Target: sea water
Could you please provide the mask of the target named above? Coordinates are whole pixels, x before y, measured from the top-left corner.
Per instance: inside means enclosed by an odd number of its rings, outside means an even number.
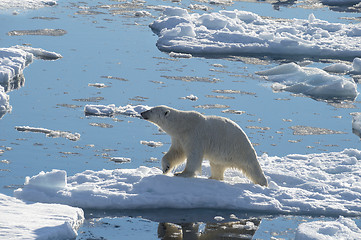
[[[148,27],[162,12],[148,6],[170,5],[186,8],[191,2],[150,1],[114,6],[125,2],[119,1],[58,1],[58,5],[34,10],[4,10],[0,16],[0,48],[24,44],[60,53],[64,58],[54,61],[36,60],[24,70],[25,85],[8,93],[13,110],[0,120],[0,145],[3,152],[0,156],[1,193],[13,196],[13,190],[23,185],[25,177],[54,169],[64,169],[70,175],[89,169],[94,170],[124,168],[136,168],[141,165],[160,167],[160,159],[170,146],[170,137],[159,132],[156,127],[140,119],[121,115],[110,117],[99,117],[85,116],[83,107],[87,104],[114,104],[118,106],[141,104],[151,106],[162,104],[185,110],[196,110],[206,114],[220,115],[231,118],[243,128],[254,145],[258,154],[266,153],[270,156],[283,156],[294,153],[302,154],[341,151],[346,148],[359,148],[360,138],[352,133],[352,112],[360,112],[359,96],[355,101],[339,103],[315,100],[301,95],[295,95],[288,92],[273,92],[269,83],[254,73],[279,65],[284,59],[278,61],[267,58],[235,57],[231,58],[172,58],[167,54],[159,51],[156,46],[157,37]],[[180,211],[168,209],[156,210],[125,211],[101,211],[85,210],[87,219],[79,233],[78,239],[113,239],[117,238],[140,239],[153,239],[179,236],[186,232],[190,238],[198,233],[208,234],[226,229],[223,233],[230,237],[242,234],[254,234],[254,238],[268,239],[272,237],[294,239],[296,227],[302,222],[317,220],[334,220],[317,216],[281,216],[263,213],[199,209]],[[248,2],[236,1],[231,5],[206,5],[214,8],[210,11],[239,9],[274,18],[296,18],[307,19],[311,12],[318,18],[332,22],[357,23],[357,8],[352,11],[334,11],[335,7],[310,8],[300,3],[278,7],[267,2]],[[47,138],[44,134],[16,131],[15,126],[28,126],[80,133],[80,141],[73,141],[63,138]],[[11,36],[7,33],[16,30],[34,30],[39,29],[61,29],[67,32],[61,36],[28,35]],[[343,133],[322,135],[294,135],[293,126],[304,126],[334,130]],[[330,60],[313,62],[310,66],[322,68],[329,65]],[[162,147],[149,147],[140,141],[154,141],[163,143]],[[247,224],[257,226],[257,231],[245,233],[241,232]],[[141,10],[149,11],[152,16],[135,17],[134,13]],[[112,157],[131,158],[130,162],[122,163],[111,161]],[[218,93],[227,89],[241,91],[237,94]],[[192,94],[198,97],[197,101],[181,99]],[[227,109],[238,110],[240,114],[221,112]],[[108,87],[98,88],[90,84],[103,83]],[[360,218],[352,218],[360,226]]]

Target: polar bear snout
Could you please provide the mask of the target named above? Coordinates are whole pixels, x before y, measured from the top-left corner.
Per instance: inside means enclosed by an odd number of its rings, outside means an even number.
[[[150,110],[149,110],[142,112],[141,115],[143,119],[148,120],[149,118],[149,116]]]

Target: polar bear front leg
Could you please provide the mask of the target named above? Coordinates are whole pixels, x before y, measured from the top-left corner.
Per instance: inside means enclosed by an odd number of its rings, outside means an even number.
[[[190,153],[189,153],[187,157],[187,161],[186,166],[183,172],[176,173],[174,174],[175,176],[186,177],[193,177],[195,176],[197,172],[201,172],[201,167],[203,158],[203,154],[200,152],[196,150],[195,150]]]
[[[164,174],[168,174],[170,172],[176,167],[181,164],[185,161],[186,157],[182,149],[178,148],[180,147],[175,144],[172,144],[168,152],[163,156],[162,161],[162,166],[163,172]]]

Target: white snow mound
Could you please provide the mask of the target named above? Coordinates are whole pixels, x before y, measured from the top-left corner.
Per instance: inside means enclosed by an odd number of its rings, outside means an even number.
[[[33,201],[59,203],[85,208],[108,209],[170,208],[206,208],[231,209],[263,212],[268,213],[316,214],[328,216],[361,216],[361,151],[354,149],[346,149],[342,152],[302,155],[295,154],[282,157],[269,157],[264,154],[259,159],[269,181],[269,189],[251,183],[237,171],[227,170],[224,181],[206,179],[210,174],[209,164],[204,164],[202,177],[195,178],[183,178],[163,175],[161,169],[142,166],[136,169],[121,169],[96,171],[88,170],[74,175],[65,179],[61,173],[53,189],[51,184],[45,183],[48,187],[44,189],[42,182],[54,182],[54,176],[59,170],[54,170],[49,173],[42,173],[31,178],[31,182],[26,180],[24,188],[15,190],[14,195],[18,198]]]
[[[361,50],[359,47],[361,43],[361,24],[350,24],[332,23],[322,20],[316,19],[312,13],[308,19],[293,19],[277,20],[264,18],[254,13],[245,11],[236,10],[230,11],[222,10],[218,12],[200,14],[196,13],[189,14],[186,9],[174,7],[167,7],[159,19],[150,24],[151,29],[159,36],[157,46],[161,51],[186,53],[196,55],[263,55],[289,57],[293,57],[346,58],[353,58],[361,56]]]
[[[33,239],[74,239],[77,235],[77,231],[83,222],[84,220],[84,214],[82,209],[58,204],[50,204],[23,202],[23,201],[0,193],[0,210],[1,214],[0,223],[0,239],[22,239],[26,240]]]

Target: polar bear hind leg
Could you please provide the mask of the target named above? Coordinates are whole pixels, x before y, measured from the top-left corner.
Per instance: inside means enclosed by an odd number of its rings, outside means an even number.
[[[224,172],[226,169],[227,168],[223,165],[219,164],[217,164],[210,162],[211,171],[211,175],[210,179],[221,180],[225,179],[224,178]]]

